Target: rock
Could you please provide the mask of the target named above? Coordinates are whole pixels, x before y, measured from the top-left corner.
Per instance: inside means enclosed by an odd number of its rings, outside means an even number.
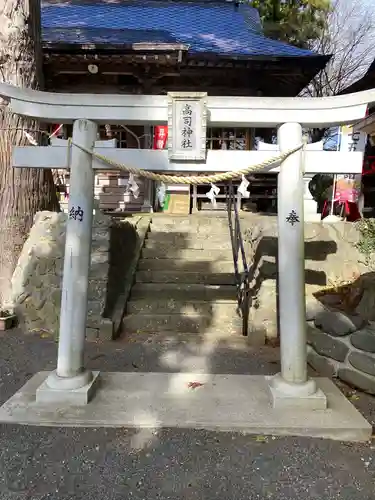
[[[339,363],[329,358],[320,355],[310,346],[308,346],[308,351],[307,358],[308,364],[322,376],[331,377],[335,377],[339,368]]]
[[[367,320],[375,320],[375,272],[370,272],[372,273],[367,273],[361,276],[358,280],[357,286],[361,289],[362,295],[358,304],[356,308],[356,313],[362,317]]]
[[[326,310],[323,304],[317,298],[312,295],[307,298],[306,303],[306,321],[313,321],[319,313],[323,312]]]
[[[343,368],[339,368],[337,376],[339,378],[353,387],[358,388],[370,394],[375,394],[375,377],[370,376],[358,371],[353,368],[354,369],[347,367]]]
[[[366,373],[370,375],[375,376],[375,357],[358,352],[351,352],[348,358],[348,360],[353,367],[362,372]]]
[[[365,328],[361,330],[352,334],[350,338],[352,345],[358,349],[367,352],[371,353],[375,353],[375,332],[369,328]]]
[[[319,354],[327,357],[332,358],[337,361],[344,361],[349,350],[348,346],[338,339],[334,338],[323,332],[313,328],[309,327],[307,329],[307,338],[310,345],[314,347],[315,351]]]
[[[348,316],[342,312],[336,311],[330,311],[326,310],[318,314],[315,319],[315,326],[319,328],[325,332],[330,334],[334,336],[344,336],[349,334],[359,329],[364,323],[362,319],[358,316]]]

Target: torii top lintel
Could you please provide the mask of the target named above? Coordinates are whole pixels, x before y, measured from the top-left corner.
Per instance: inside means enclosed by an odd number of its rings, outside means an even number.
[[[354,123],[364,118],[369,104],[375,103],[375,88],[357,93],[330,97],[312,98],[288,97],[284,98],[270,97],[207,97],[208,121],[211,126],[242,127],[246,126],[271,127],[287,122],[295,122],[307,127],[323,127]],[[11,112],[46,122],[59,123],[71,123],[78,119],[87,119],[102,124],[162,124],[168,122],[168,97],[151,95],[92,94],[70,93],[53,93],[20,88],[0,82],[0,95],[9,102]]]

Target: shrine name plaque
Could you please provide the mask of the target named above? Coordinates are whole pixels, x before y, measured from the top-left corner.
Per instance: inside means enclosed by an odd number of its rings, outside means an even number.
[[[206,158],[206,140],[207,118],[207,93],[202,93],[198,92],[194,93],[184,92],[178,93],[172,92],[168,94],[168,155],[170,160],[185,161],[204,161]]]

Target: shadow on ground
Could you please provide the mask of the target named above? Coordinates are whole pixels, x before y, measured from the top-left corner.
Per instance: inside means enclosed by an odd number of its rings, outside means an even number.
[[[10,425],[0,425],[0,500],[82,500],[98,498],[105,500],[119,500],[125,498],[160,500],[174,499],[181,500],[273,499],[278,500],[324,498],[328,500],[371,500],[374,492],[375,464],[371,459],[375,449],[369,445],[346,444],[302,438],[275,438],[264,436],[247,436],[237,433],[219,433],[194,430],[157,429],[153,430],[43,428]],[[35,336],[24,336],[19,330],[0,336],[2,357],[0,363],[1,402],[7,399],[36,371],[54,368],[56,356],[56,345],[53,341]],[[86,358],[89,367],[110,371],[165,371],[165,366],[158,362],[171,346],[165,337],[165,345],[151,339],[120,341],[87,345]],[[211,362],[214,372],[249,373],[273,373],[278,367],[272,363],[278,356],[277,350],[266,348],[260,356],[251,351],[233,351],[221,346],[217,350]],[[352,401],[369,417],[375,415],[374,399],[359,394],[359,400]],[[174,339],[173,348],[191,353],[184,343]]]

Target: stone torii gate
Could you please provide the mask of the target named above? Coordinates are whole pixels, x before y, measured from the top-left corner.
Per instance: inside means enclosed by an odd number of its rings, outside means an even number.
[[[38,378],[34,411],[29,406],[25,414],[34,416],[19,416],[17,421],[50,423],[51,416],[43,420],[40,409],[50,405],[81,405],[80,416],[86,405],[94,396],[100,378],[105,378],[108,387],[110,377],[84,369],[83,361],[87,307],[88,272],[90,260],[93,204],[94,170],[116,168],[105,164],[95,154],[103,155],[115,162],[156,172],[224,172],[262,163],[288,151],[300,148],[281,162],[276,160],[263,171],[278,172],[278,240],[279,298],[281,355],[281,373],[273,377],[254,377],[249,379],[249,392],[268,390],[270,403],[277,411],[269,417],[282,425],[282,411],[298,409],[302,427],[309,427],[310,410],[324,410],[331,406],[330,398],[340,398],[331,386],[307,377],[306,325],[305,320],[303,175],[318,173],[354,174],[362,171],[363,152],[325,152],[311,145],[302,150],[302,129],[355,123],[364,117],[369,103],[375,102],[375,90],[335,97],[306,99],[300,98],[210,97],[205,94],[172,93],[167,96],[123,95],[58,94],[21,89],[0,83],[0,95],[8,101],[11,112],[49,123],[73,123],[72,144],[55,142],[50,146],[15,147],[13,162],[15,168],[24,167],[70,169],[70,192],[66,240],[57,370]],[[98,124],[122,124],[148,125],[169,123],[169,150],[148,150],[104,148],[96,144]],[[213,127],[278,127],[278,147],[260,151],[206,151],[206,124]],[[371,427],[361,421],[361,434],[347,433],[343,438],[366,439]],[[8,416],[12,398],[0,411],[0,420],[11,421]],[[260,430],[254,422],[247,426],[243,423],[242,428]],[[218,428],[215,423],[200,425],[207,428]],[[339,426],[337,414],[333,428]],[[132,420],[124,417],[127,424]],[[331,419],[331,411],[326,416]]]

